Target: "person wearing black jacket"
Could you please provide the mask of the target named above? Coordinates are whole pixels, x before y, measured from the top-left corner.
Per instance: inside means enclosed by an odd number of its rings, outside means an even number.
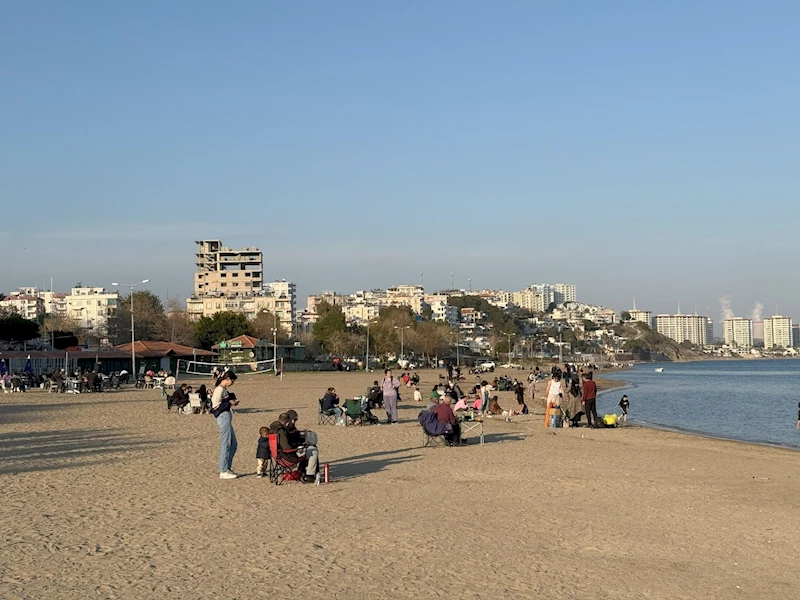
[[[257,457],[257,465],[256,476],[261,479],[266,473],[266,469],[269,463],[270,456],[269,439],[269,427],[261,427],[259,431],[260,436],[258,442],[256,457]]]

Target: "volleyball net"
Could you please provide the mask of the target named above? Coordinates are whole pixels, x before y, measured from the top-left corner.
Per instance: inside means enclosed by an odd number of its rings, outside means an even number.
[[[210,377],[216,372],[221,373],[227,370],[233,370],[236,374],[273,373],[277,373],[281,371],[282,363],[282,358],[277,361],[273,360],[229,363],[215,362],[208,362],[188,360],[179,360],[177,366],[177,373],[192,376],[206,376]]]

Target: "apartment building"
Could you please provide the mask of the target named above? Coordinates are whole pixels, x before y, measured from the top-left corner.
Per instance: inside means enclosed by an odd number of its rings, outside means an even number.
[[[754,339],[753,319],[735,317],[723,320],[723,325],[724,343],[729,346],[741,349],[748,350],[753,347]]]
[[[800,324],[792,324],[792,342],[794,348],[800,348]]]
[[[207,294],[220,294],[228,296],[239,295],[261,291],[263,287],[263,268],[262,253],[256,247],[248,247],[241,249],[234,249],[224,246],[220,240],[202,240],[195,242],[197,246],[196,257],[196,271],[194,279],[194,296],[201,297]]]
[[[777,315],[770,318],[764,318],[764,349],[776,348],[791,348],[793,343],[792,334],[792,318]]]
[[[687,341],[699,346],[705,346],[709,344],[713,341],[713,323],[708,317],[693,315],[669,315],[663,314],[655,316],[654,321],[657,332],[680,343]]]
[[[14,294],[0,301],[0,309],[6,311],[15,313],[26,319],[35,321],[41,318],[45,313],[45,309],[44,300],[38,296],[34,295],[24,295]]]
[[[79,323],[81,327],[87,329],[104,330],[108,328],[109,320],[115,316],[118,307],[119,297],[117,291],[109,291],[101,287],[77,287],[71,289],[70,294],[66,296],[66,315]]]
[[[630,313],[631,321],[635,322],[639,322],[646,323],[649,327],[653,327],[653,320],[651,311],[642,310],[634,308],[626,312]]]

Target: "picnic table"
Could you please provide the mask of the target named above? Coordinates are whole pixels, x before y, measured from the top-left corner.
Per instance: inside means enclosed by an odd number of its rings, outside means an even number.
[[[463,415],[459,417],[459,419],[461,426],[461,434],[462,440],[465,436],[465,434],[471,431],[476,431],[479,433],[480,445],[484,446],[484,422],[481,417],[471,418],[467,415]]]

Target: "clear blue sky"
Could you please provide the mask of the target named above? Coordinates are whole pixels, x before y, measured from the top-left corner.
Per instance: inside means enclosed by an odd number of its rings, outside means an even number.
[[[797,277],[800,175],[800,7],[790,1],[614,2],[116,2],[5,2],[0,12],[0,199],[1,291],[55,278],[56,288],[151,278],[154,292],[185,298],[192,290],[194,239],[219,238],[231,246],[258,245],[265,253],[265,277],[295,280],[303,307],[306,294],[325,289],[344,291],[416,282],[423,270],[427,288],[447,287],[453,271],[457,286],[521,288],[534,281],[575,282],[580,299],[624,310],[632,304],[658,312],[697,309],[719,319],[719,298],[730,293],[735,313],[748,314],[756,300],[800,321],[800,281]]]

